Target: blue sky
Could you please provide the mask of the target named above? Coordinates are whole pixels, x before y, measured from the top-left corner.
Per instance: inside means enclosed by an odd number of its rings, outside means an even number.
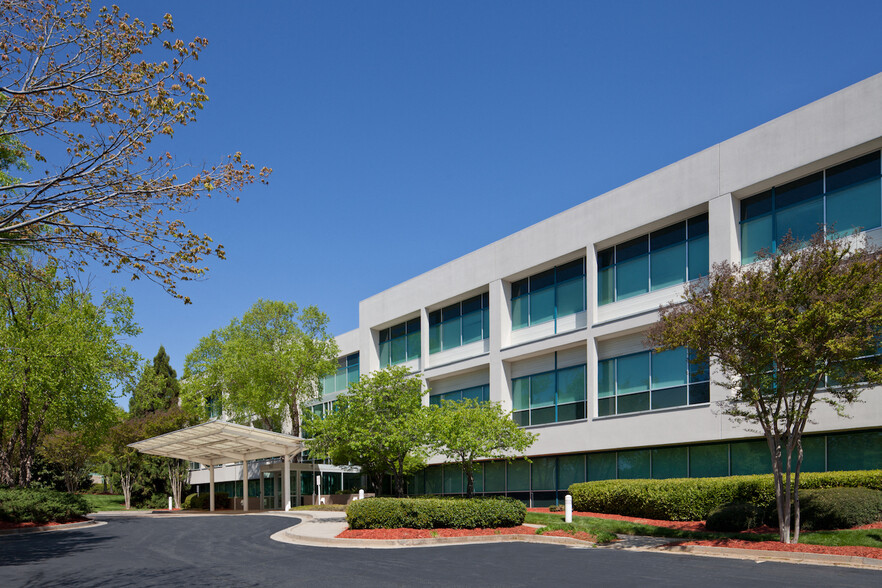
[[[207,37],[209,46],[190,71],[207,78],[210,101],[196,123],[177,133],[170,146],[180,160],[201,166],[238,150],[254,163],[274,168],[269,186],[247,187],[238,204],[221,199],[204,202],[185,219],[192,230],[210,235],[227,248],[227,261],[212,261],[209,280],[181,287],[194,303],[186,307],[153,284],[97,274],[94,285],[127,287],[144,333],[131,343],[148,360],[163,343],[180,375],[185,357],[204,335],[243,314],[259,297],[317,305],[329,315],[334,334],[357,328],[358,301],[584,201],[881,71],[882,67],[881,3],[869,2],[611,2],[423,1],[321,2],[190,0],[121,2],[122,8],[148,22],[159,22],[165,12],[173,14],[177,38]]]

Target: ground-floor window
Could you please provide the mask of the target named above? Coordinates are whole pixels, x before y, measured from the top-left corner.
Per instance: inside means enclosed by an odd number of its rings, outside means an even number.
[[[474,475],[474,492],[481,496],[506,495],[520,499],[535,507],[562,503],[570,485],[579,482],[613,479],[654,479],[762,474],[772,473],[769,452],[765,438],[738,441],[622,450],[531,458],[532,463],[523,460],[482,462],[477,465]],[[810,435],[803,437],[803,472],[815,472],[882,469],[882,429],[878,430]],[[465,493],[467,481],[458,463],[429,466],[408,479],[409,495],[461,495]]]

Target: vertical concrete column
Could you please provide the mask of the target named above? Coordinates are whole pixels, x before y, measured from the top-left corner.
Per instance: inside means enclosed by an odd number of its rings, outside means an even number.
[[[282,491],[282,504],[286,512],[290,511],[291,507],[290,496],[290,456],[287,454],[283,456],[283,468]]]
[[[725,261],[740,262],[740,201],[733,197],[731,193],[727,193],[710,200],[708,212],[709,220],[709,261],[711,265]],[[710,400],[712,404],[725,399],[729,391],[725,388],[712,383],[724,379],[718,367],[712,364],[711,373]],[[721,415],[715,413],[722,426],[724,419]]]
[[[596,342],[589,327],[588,333],[589,335],[586,344],[586,415],[589,420],[596,416],[597,394],[597,368],[598,364],[597,347]]]
[[[510,382],[507,365],[502,361],[501,350],[510,344],[511,328],[510,293],[510,285],[501,279],[490,282],[489,287],[490,316],[489,321],[490,334],[489,341],[489,396],[491,401],[500,402],[504,410],[511,410],[511,399]]]
[[[709,260],[711,265],[725,261],[740,262],[740,202],[728,192],[709,201]]]
[[[421,344],[420,355],[420,365],[421,371],[426,369],[430,364],[430,359],[429,346],[430,346],[428,310],[424,307],[420,309],[420,338]]]
[[[243,508],[243,512],[247,512],[249,510],[248,507],[248,461],[245,455],[243,455],[242,462],[242,471],[243,491],[242,504]]]
[[[213,512],[215,511],[215,477],[214,466],[213,462],[209,464],[209,477],[210,511]]]
[[[428,310],[424,307],[420,309],[420,369],[423,373],[430,365],[429,336],[429,329]],[[429,405],[429,396],[427,393],[422,399],[422,403],[425,407]]]

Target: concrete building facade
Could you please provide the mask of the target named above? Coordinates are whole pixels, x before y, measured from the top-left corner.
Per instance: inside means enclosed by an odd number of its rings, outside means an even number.
[[[768,451],[759,434],[734,423],[716,405],[728,392],[710,381],[707,371],[689,365],[687,349],[657,354],[647,349],[643,334],[657,319],[659,305],[679,299],[686,282],[706,273],[713,263],[726,260],[750,263],[756,250],[772,246],[790,228],[798,235],[812,234],[822,222],[842,230],[860,226],[872,241],[882,241],[882,73],[624,185],[360,302],[358,329],[340,335],[341,369],[326,381],[322,403],[326,410],[353,378],[391,364],[405,364],[427,382],[431,399],[472,397],[501,402],[518,423],[539,435],[525,461],[483,463],[475,488],[485,494],[509,494],[542,506],[559,500],[571,482],[613,478],[713,476],[770,471]],[[882,468],[882,398],[875,388],[865,392],[846,420],[820,405],[806,433],[806,471]],[[410,479],[410,494],[460,494],[464,486],[459,468],[433,461],[428,469]]]

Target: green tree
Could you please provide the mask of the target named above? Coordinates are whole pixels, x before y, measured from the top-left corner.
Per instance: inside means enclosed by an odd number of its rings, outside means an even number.
[[[806,247],[787,238],[776,254],[762,253],[758,262],[745,266],[729,263],[715,264],[707,280],[687,284],[682,303],[672,303],[660,309],[660,320],[649,332],[649,340],[662,350],[686,346],[697,351],[699,361],[710,358],[718,372],[717,383],[731,391],[721,403],[723,411],[739,422],[759,426],[768,444],[775,483],[780,539],[786,543],[799,541],[799,477],[803,455],[801,438],[816,403],[828,404],[841,415],[862,389],[882,382],[878,353],[882,322],[882,254],[855,236],[828,241],[821,232]]]
[[[307,443],[314,457],[328,457],[337,463],[355,462],[373,472],[391,473],[395,492],[397,496],[404,496],[406,475],[424,467],[430,440],[428,411],[421,402],[426,392],[420,379],[411,374],[405,366],[392,366],[361,377],[359,381],[350,385],[348,391],[337,398],[335,410],[321,418],[317,415],[307,416],[305,426],[314,438]]]
[[[167,143],[177,129],[191,123],[207,101],[204,79],[187,72],[208,42],[199,36],[188,42],[168,38],[174,31],[171,15],[166,14],[160,24],[149,24],[120,12],[119,7],[102,8],[93,16],[89,0],[3,0],[0,24],[0,148],[13,150],[12,160],[26,158],[34,173],[23,179],[0,182],[0,243],[33,246],[66,262],[84,263],[93,258],[116,272],[125,271],[157,282],[177,297],[176,283],[203,275],[206,269],[199,264],[208,256],[224,257],[224,250],[208,236],[191,232],[180,218],[200,197],[237,192],[258,179],[263,183],[270,172],[266,167],[258,172],[238,152],[212,167],[195,168],[176,162]],[[145,59],[144,53],[158,56],[157,62]]]
[[[92,444],[87,442],[86,437],[82,432],[69,431],[58,429],[43,437],[39,451],[42,457],[49,462],[57,466],[63,475],[66,491],[72,493],[78,491],[84,476],[88,475],[89,461],[93,454]]]
[[[465,399],[460,402],[444,400],[440,407],[433,407],[431,411],[432,450],[460,464],[467,479],[467,497],[471,498],[474,493],[474,476],[475,462],[482,458],[513,458],[527,449],[534,443],[538,435],[523,430],[511,418],[510,413],[504,411],[499,403],[491,402],[480,402],[474,399]]]
[[[120,421],[111,428],[108,435],[108,452],[114,471],[120,475],[120,488],[123,494],[126,509],[130,509],[132,505],[132,491],[136,481],[142,470],[145,456],[135,449],[128,446],[147,437],[144,418],[128,418]]]
[[[233,319],[230,325],[203,338],[185,360],[185,381],[183,399],[188,406],[199,406],[205,412],[210,401],[220,399],[224,412],[236,421],[251,423],[257,419],[265,429],[278,430],[285,419],[289,422],[293,435],[300,436],[301,403],[320,397],[322,378],[337,370],[338,345],[328,331],[329,318],[313,305],[300,310],[295,303],[259,300],[239,319]]]
[[[180,385],[178,381],[176,371],[170,366],[170,359],[163,346],[161,345],[152,363],[144,366],[141,376],[131,395],[129,406],[130,413],[136,416],[143,416],[149,412],[162,411],[178,405],[180,393]]]
[[[133,321],[132,300],[122,295],[107,292],[99,305],[94,304],[88,294],[76,290],[72,281],[58,279],[53,265],[41,266],[21,255],[20,264],[29,266],[28,277],[0,266],[0,428],[0,484],[26,486],[31,483],[31,466],[43,435],[56,429],[81,432],[87,442],[102,435],[110,424],[114,408],[112,393],[115,387],[130,378],[139,356],[131,347],[120,342],[122,338],[136,335],[140,331]]]

